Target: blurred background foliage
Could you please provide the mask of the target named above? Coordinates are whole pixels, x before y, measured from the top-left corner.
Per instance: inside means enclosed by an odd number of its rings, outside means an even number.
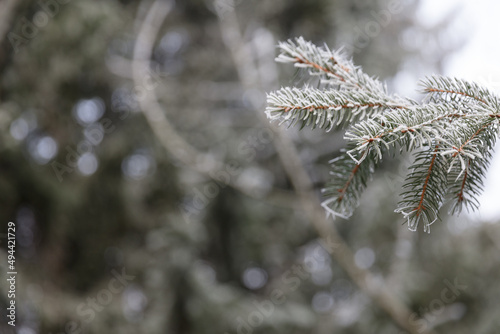
[[[273,63],[276,42],[298,36],[332,47],[344,47],[367,72],[387,80],[392,91],[407,92],[409,87],[401,87],[421,76],[442,70],[443,61],[463,42],[449,30],[450,16],[431,28],[418,19],[419,0],[395,0],[401,7],[374,36],[359,33],[377,21],[377,13],[387,11],[392,1],[344,0],[239,0],[176,0],[155,42],[150,76],[140,88],[132,80],[131,62],[137,34],[151,1],[76,0],[35,2],[19,0],[3,18],[7,28],[0,40],[0,219],[3,233],[9,220],[17,223],[17,333],[401,333],[390,318],[356,286],[318,243],[317,236],[299,206],[258,112],[263,112],[266,92],[279,86],[310,82],[306,74]],[[336,221],[337,228],[355,252],[356,265],[371,271],[424,320],[420,326],[444,333],[490,333],[498,327],[497,292],[499,231],[494,224],[474,224],[444,216],[429,235],[409,232],[393,211],[408,161],[391,161],[383,165],[365,195],[361,207],[350,221]],[[186,141],[204,153],[197,158],[200,167],[213,161],[232,161],[238,167],[232,180],[252,196],[206,177],[165,150],[148,125],[137,101],[152,88],[169,119]],[[288,130],[318,191],[328,178],[328,161],[340,153],[343,134]],[[244,83],[239,69],[223,38],[225,14],[235,11],[244,48],[256,57],[258,65],[249,73],[258,77],[252,87]],[[108,287],[114,273],[123,271],[134,277],[124,289],[96,311],[91,321],[77,309]],[[269,300],[274,288],[284,292],[286,300],[256,326],[249,326],[249,316],[258,309],[253,302]],[[434,311],[445,285],[444,280],[468,286],[456,298]],[[14,333],[5,323],[8,283],[0,281],[1,333]],[[0,268],[7,273],[6,235],[2,234]],[[315,253],[312,267],[305,266]]]

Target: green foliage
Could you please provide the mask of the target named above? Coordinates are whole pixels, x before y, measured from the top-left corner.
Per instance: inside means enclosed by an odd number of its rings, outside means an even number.
[[[298,38],[294,41],[279,43],[281,54],[275,59],[280,62],[291,63],[296,67],[308,69],[310,75],[319,76],[323,89],[287,87],[269,94],[266,113],[270,119],[293,125],[299,123],[301,127],[321,128],[328,130],[349,125],[344,137],[349,144],[343,155],[332,161],[333,168],[331,180],[324,190],[325,199],[323,206],[329,214],[348,218],[359,203],[359,199],[377,165],[388,151],[414,151],[414,161],[403,186],[402,198],[396,211],[403,214],[410,229],[415,230],[421,221],[425,232],[430,232],[430,225],[438,219],[440,210],[446,201],[451,201],[451,213],[460,213],[464,207],[475,211],[479,205],[477,198],[482,190],[484,177],[498,133],[499,107],[499,98],[490,91],[476,84],[462,80],[437,76],[429,77],[420,82],[427,97],[420,103],[389,94],[384,84],[366,74],[343,54]]]

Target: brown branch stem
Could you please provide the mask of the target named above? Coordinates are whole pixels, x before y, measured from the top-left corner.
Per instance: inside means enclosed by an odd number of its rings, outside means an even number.
[[[305,64],[310,66],[321,71],[325,72],[325,73],[333,75],[337,77],[342,81],[345,81],[344,77],[343,77],[337,73],[334,72],[318,64],[313,62],[306,59],[302,59],[298,57],[294,58],[296,59],[298,63]]]
[[[439,145],[436,145],[435,148],[434,153],[429,166],[427,175],[423,185],[423,187],[419,203],[417,207],[412,211],[416,211],[416,215],[419,216],[422,211],[426,209],[425,208],[423,204],[425,197],[430,178],[432,174],[435,161],[437,157],[437,152],[439,148]]]
[[[284,109],[285,112],[288,112],[292,110],[299,109],[307,109],[312,112],[315,109],[333,109],[342,108],[344,109],[349,108],[349,109],[365,107],[380,107],[385,108],[383,107],[394,109],[405,109],[409,107],[403,106],[389,106],[385,104],[379,103],[361,103],[357,104],[349,103],[351,104],[339,105],[325,105],[305,107],[293,106],[277,106],[276,108]]]
[[[434,93],[453,94],[460,95],[468,97],[483,103],[486,104],[487,104],[487,102],[481,99],[469,94],[465,93],[466,92],[448,90],[435,88],[428,88],[424,90],[429,93]]]

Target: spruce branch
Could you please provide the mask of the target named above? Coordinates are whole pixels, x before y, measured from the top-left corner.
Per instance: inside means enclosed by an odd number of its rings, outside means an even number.
[[[463,171],[466,167],[465,161],[469,159],[482,158],[484,153],[493,148],[489,143],[494,143],[497,120],[487,117],[483,117],[481,118],[463,118],[460,122],[456,122],[453,128],[448,131],[442,141],[447,144],[445,148],[439,152],[443,155],[451,155],[452,167],[459,159]]]
[[[474,83],[459,79],[440,76],[435,75],[435,76],[428,77],[420,82],[420,84],[423,88],[422,92],[427,93],[427,100],[438,102],[445,102],[456,101],[466,105],[471,104],[481,104],[495,112],[499,110],[500,102],[496,95],[489,90]]]
[[[322,202],[322,206],[326,211],[328,215],[336,216],[347,219],[353,214],[354,210],[359,205],[359,200],[370,179],[376,168],[374,156],[369,158],[359,164],[354,161],[345,151],[341,156],[330,161],[332,168],[330,181],[322,191],[324,196],[329,198]]]
[[[367,92],[361,91],[349,92],[330,89],[328,90],[321,90],[309,87],[302,88],[304,89],[286,87],[274,92],[268,94],[266,113],[269,119],[274,120],[278,120],[282,123],[288,121],[290,126],[297,124],[297,122],[301,122],[301,128],[306,126],[314,128],[318,127],[330,131],[334,126],[338,126],[346,121],[353,122],[367,118],[384,112],[389,109],[397,109],[408,108],[404,103],[408,101],[400,101],[397,103],[392,99],[385,96],[376,96]]]
[[[440,143],[436,143],[433,149],[427,149],[416,154],[416,158],[411,168],[412,170],[407,177],[403,186],[404,191],[401,195],[402,199],[399,203],[399,206],[396,212],[402,213],[407,220],[408,228],[414,232],[422,220],[424,227],[424,232],[430,232],[430,227],[439,217],[439,211],[442,205],[447,188],[447,161],[442,155],[438,154],[440,147]]]
[[[339,63],[339,59],[343,58],[340,53],[336,53],[329,50],[326,46],[323,48],[318,47],[312,43],[301,38],[296,38],[296,42],[289,40],[286,42],[279,42],[279,48],[281,49],[281,53],[276,59],[277,62],[290,63],[294,63],[296,67],[303,68],[310,68],[310,75],[325,75],[329,77],[334,77],[338,80],[345,82],[345,79],[340,72],[340,70],[347,73],[354,69],[353,63],[346,62],[345,64]]]
[[[419,82],[426,96],[421,103],[389,94],[385,85],[378,80],[367,75],[340,51],[331,51],[327,46],[319,47],[302,38],[279,43],[280,55],[275,59],[280,62],[291,63],[300,68],[307,68],[312,76],[319,76],[325,85],[325,89],[287,87],[268,94],[266,113],[269,119],[292,125],[330,130],[348,125],[344,138],[348,143],[343,155],[332,161],[332,178],[323,191],[325,198],[323,205],[328,215],[349,217],[358,205],[360,197],[377,164],[383,159],[385,152],[398,150],[415,151],[415,159],[403,186],[402,198],[396,211],[403,214],[411,230],[415,230],[421,222],[425,232],[430,232],[430,225],[438,219],[440,210],[447,197],[452,203],[451,213],[460,213],[464,207],[473,210],[479,207],[477,197],[481,192],[485,175],[499,131],[500,99],[491,91],[475,83],[459,79],[440,76],[430,76]]]
[[[280,42],[278,46],[281,52],[275,61],[285,63],[292,63],[295,67],[309,69],[309,74],[313,76],[320,76],[323,83],[336,86],[341,90],[351,90],[362,89],[378,94],[387,94],[387,89],[385,85],[378,80],[367,75],[349,59],[346,56],[341,50],[335,51],[331,51],[327,46],[319,47],[309,41],[305,41],[301,36],[294,41]]]
[[[498,118],[490,118],[474,124],[467,128],[463,128],[459,136],[455,138],[456,141],[452,147],[454,150],[442,153],[451,155],[450,160],[449,175],[448,179],[449,187],[448,193],[452,204],[450,211],[453,214],[459,214],[464,207],[469,211],[473,211],[479,209],[479,202],[477,198],[483,191],[483,180],[491,160],[492,156],[492,152],[496,141],[498,130]]]
[[[443,105],[430,104],[426,106],[409,106],[406,108],[382,114],[355,124],[347,131],[344,138],[355,144],[355,147],[349,152],[358,152],[362,156],[368,156],[363,152],[375,150],[377,154],[375,157],[380,161],[382,158],[382,152],[384,148],[388,149],[399,145],[409,151],[424,145],[430,145],[435,137],[442,135],[450,121],[450,119],[464,117],[460,114],[457,114],[454,106],[449,104]]]

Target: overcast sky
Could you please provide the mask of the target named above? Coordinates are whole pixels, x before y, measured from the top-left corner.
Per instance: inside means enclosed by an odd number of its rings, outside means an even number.
[[[455,54],[447,61],[444,74],[474,81],[486,85],[491,89],[500,94],[500,42],[500,19],[498,15],[500,11],[500,0],[477,0],[473,1],[459,0],[424,0],[418,14],[421,21],[431,24],[438,21],[457,5],[461,7],[456,20],[458,33],[467,33],[467,42],[462,49]],[[472,214],[474,218],[487,220],[500,220],[500,145],[497,144],[494,159],[489,169],[485,185],[485,191],[480,200],[481,206],[479,212]]]

